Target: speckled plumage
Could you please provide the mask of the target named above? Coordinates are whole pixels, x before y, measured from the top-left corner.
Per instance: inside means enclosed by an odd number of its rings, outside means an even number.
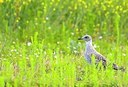
[[[98,66],[98,63],[101,61],[104,68],[106,68],[106,63],[107,65],[106,60],[106,58],[101,54],[95,50],[94,46],[92,44],[92,40],[91,36],[87,35],[86,35],[82,38],[86,37],[90,38],[90,39],[86,41],[86,46],[85,53],[85,57],[89,64],[90,62],[91,64],[91,56],[94,55],[96,60],[95,64],[96,62],[96,66]],[[85,38],[85,40],[86,40],[86,39]]]
[[[86,35],[81,38],[78,39],[81,40],[85,40],[86,42],[86,47],[84,55],[87,62],[90,64],[92,63],[91,58],[92,55],[94,55],[96,60],[95,62],[96,66],[97,67],[100,61],[101,63],[102,61],[102,64],[105,70],[107,66],[107,61],[105,57],[97,51],[96,50],[92,44],[92,39],[90,35]],[[112,64],[114,65],[112,66],[114,70],[121,70],[116,64]]]

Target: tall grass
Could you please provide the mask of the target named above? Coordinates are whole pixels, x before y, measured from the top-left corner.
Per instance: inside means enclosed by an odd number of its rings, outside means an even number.
[[[79,87],[94,86],[98,87],[101,86],[105,87],[114,86],[128,86],[128,72],[114,71],[112,68],[112,63],[114,62],[120,65],[127,67],[128,63],[127,64],[128,42],[127,40],[128,36],[127,34],[128,30],[127,18],[128,12],[128,1],[110,0],[103,1],[99,0],[94,1],[90,0],[82,1],[84,0],[72,0],[74,1],[64,0],[66,1],[58,0],[4,0],[6,1],[0,0],[0,87],[5,87],[3,86],[12,87],[25,87],[39,87],[37,86],[46,87],[58,87],[56,86],[65,87],[72,87],[76,86]],[[93,43],[96,47],[97,50],[107,57],[109,64],[106,71],[100,70],[95,68],[95,64],[91,65],[87,64],[83,56],[85,42],[80,41],[76,40],[84,34],[90,34],[92,37],[94,42]],[[94,58],[92,58],[94,64]]]

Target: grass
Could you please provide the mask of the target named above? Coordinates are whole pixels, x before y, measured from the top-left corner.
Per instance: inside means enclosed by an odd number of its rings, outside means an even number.
[[[7,50],[1,54],[1,73],[0,71],[1,77],[1,86],[6,84],[8,86],[56,86],[106,86],[122,86],[122,85],[126,86],[127,84],[127,72],[125,73],[120,71],[116,71],[112,70],[112,66],[110,65],[106,71],[95,69],[95,65],[88,65],[84,59],[82,52],[84,46],[84,42],[77,42],[78,48],[76,49],[77,48],[73,48],[71,49],[75,52],[70,52],[71,48],[66,47],[70,45],[64,45],[64,46],[67,51],[63,51],[60,49],[60,45],[56,45],[56,49],[51,49],[54,48],[50,45],[52,44],[45,45],[45,43],[43,39],[40,43],[37,39],[37,32],[33,38],[32,36],[32,42],[24,43],[18,42],[14,42],[10,45],[8,47],[4,46]],[[102,53],[108,57],[110,61],[115,62],[121,65],[127,66],[127,55],[126,53],[124,57],[122,50],[121,56],[118,57],[116,61],[114,60],[116,55],[117,55],[117,49],[113,45],[101,40],[99,43],[105,44],[107,46],[100,46],[97,50],[101,50],[101,54]],[[125,50],[128,48],[126,45],[124,53],[128,51],[128,50]],[[100,49],[100,47],[106,47],[107,49],[102,48]],[[73,46],[71,43],[71,47]]]
[[[127,43],[128,34],[127,36],[128,29],[127,20],[128,8],[127,1],[116,1],[118,0],[105,1],[95,0],[97,1],[87,0],[86,1],[80,0],[75,0],[71,1],[67,0],[63,1],[59,0],[51,0],[53,1],[45,0],[28,0],[24,1],[18,0],[19,1],[11,0],[0,0],[0,46],[0,87],[5,87],[3,86],[12,87],[48,87],[87,87],[109,87],[128,86],[128,72],[114,71],[112,68],[112,63],[114,62],[127,68],[128,62],[127,64],[128,59],[127,57],[128,49]],[[110,63],[105,71],[103,70],[96,69],[94,64],[90,65],[85,61],[83,54],[85,48],[85,42],[76,40],[80,37],[85,34],[90,34],[94,40],[93,45],[95,45],[97,50],[104,55],[105,55]],[[95,61],[93,56],[93,63]]]

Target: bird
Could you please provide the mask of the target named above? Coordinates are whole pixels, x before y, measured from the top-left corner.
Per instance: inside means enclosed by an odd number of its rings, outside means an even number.
[[[89,35],[85,35],[82,37],[77,39],[80,40],[84,40],[86,43],[86,47],[85,51],[84,56],[86,60],[89,64],[92,64],[92,61],[91,56],[94,55],[95,59],[95,64],[97,69],[99,62],[102,62],[102,65],[105,70],[107,66],[107,58],[97,51],[92,44],[92,37]],[[125,70],[125,68],[123,67],[119,67],[117,64],[113,63],[112,68],[115,70]]]

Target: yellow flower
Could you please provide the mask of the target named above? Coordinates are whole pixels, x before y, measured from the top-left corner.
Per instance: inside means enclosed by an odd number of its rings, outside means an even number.
[[[3,3],[3,0],[0,0],[0,3]]]

